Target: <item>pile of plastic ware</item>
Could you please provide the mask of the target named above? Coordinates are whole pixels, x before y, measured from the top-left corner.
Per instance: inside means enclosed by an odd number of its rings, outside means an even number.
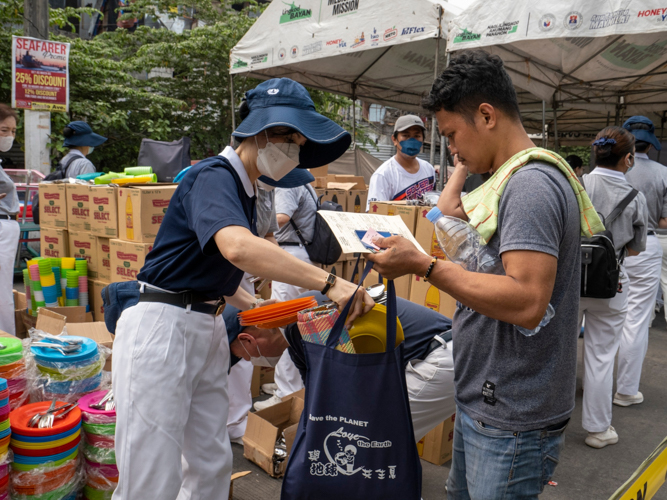
[[[149,183],[157,183],[157,176],[153,172],[152,167],[148,166],[126,167],[123,173],[112,172],[99,176],[94,179],[94,184],[114,184],[121,185],[126,184]]]
[[[88,313],[90,309],[88,291],[88,267],[86,259],[80,258],[51,258],[39,257],[28,261],[28,267],[23,272],[24,283],[26,291],[27,307],[29,315],[36,316],[39,307],[85,306]]]
[[[6,385],[8,402],[12,410],[17,408],[27,400],[28,394],[26,369],[21,340],[16,338],[0,337],[0,376]],[[2,420],[4,410],[0,410],[0,420]],[[0,455],[2,455],[2,442],[0,439]],[[1,390],[0,397],[5,390]],[[1,396],[0,401],[5,399]],[[4,385],[0,382],[0,386]]]

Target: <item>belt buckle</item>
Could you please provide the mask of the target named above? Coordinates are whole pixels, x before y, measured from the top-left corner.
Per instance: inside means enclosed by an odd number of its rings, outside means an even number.
[[[216,316],[218,316],[223,313],[226,306],[226,303],[224,302],[220,304],[219,304],[216,310],[215,315]]]

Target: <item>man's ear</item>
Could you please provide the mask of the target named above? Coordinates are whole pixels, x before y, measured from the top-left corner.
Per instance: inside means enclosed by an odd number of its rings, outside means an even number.
[[[478,109],[478,116],[482,121],[482,126],[487,129],[492,129],[496,126],[497,122],[497,114],[495,108],[491,105],[487,103],[481,103]]]

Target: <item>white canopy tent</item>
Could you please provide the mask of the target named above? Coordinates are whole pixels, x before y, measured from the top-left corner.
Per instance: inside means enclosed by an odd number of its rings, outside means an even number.
[[[663,125],[667,101],[667,6],[656,0],[594,0],[587,2],[571,0],[553,0],[549,2],[537,2],[529,0],[500,0],[491,5],[485,0],[478,0],[449,24],[448,51],[476,48],[482,48],[501,57],[519,92],[520,105],[527,131],[539,134],[543,128],[543,101],[549,109],[556,133],[569,143],[589,144],[592,137],[607,124],[622,123],[624,118],[636,114],[642,114],[652,119],[658,128]]]

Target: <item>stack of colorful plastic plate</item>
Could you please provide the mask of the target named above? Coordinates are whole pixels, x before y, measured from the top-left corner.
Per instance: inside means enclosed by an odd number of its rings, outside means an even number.
[[[81,340],[81,348],[71,353],[64,354],[58,350],[46,347],[31,347],[40,376],[37,380],[36,387],[42,399],[61,399],[70,402],[75,402],[83,396],[98,389],[102,379],[102,371],[104,364],[104,360],[100,355],[96,341],[84,337],[60,336],[64,340]]]
[[[29,420],[38,413],[44,413],[52,403],[47,401],[22,406],[10,414],[12,436],[10,446],[14,453],[14,460],[12,464],[11,479],[13,496],[22,500],[63,499],[76,498],[76,490],[78,482],[76,471],[78,448],[81,436],[81,410],[77,407],[61,418],[56,418],[52,428],[28,427]],[[63,401],[57,401],[56,407],[64,405]]]
[[[259,328],[275,328],[285,326],[297,321],[297,313],[302,310],[311,308],[317,306],[317,301],[312,297],[304,297],[246,311],[239,313],[240,322],[242,326],[256,326]]]
[[[10,405],[12,410],[21,405],[27,399],[26,388],[27,386],[25,366],[23,356],[23,347],[20,339],[2,337],[0,340],[0,372],[0,377],[6,379]],[[0,411],[0,419],[3,415]],[[0,447],[2,443],[0,440]]]
[[[86,459],[86,485],[84,489],[85,496],[89,500],[110,500],[118,482],[118,470],[116,466],[115,451],[115,436],[116,414],[115,410],[97,410],[89,405],[99,403],[106,395],[108,391],[99,391],[82,397],[79,401],[83,419],[84,443],[83,451]]]

